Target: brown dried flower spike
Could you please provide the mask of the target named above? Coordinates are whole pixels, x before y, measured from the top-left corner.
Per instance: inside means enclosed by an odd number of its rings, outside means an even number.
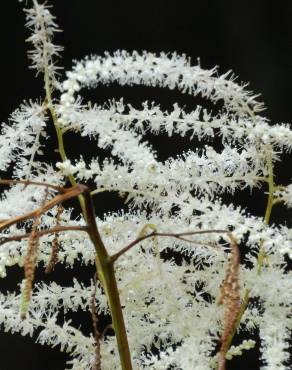
[[[40,236],[38,230],[40,223],[40,219],[43,212],[43,205],[45,204],[48,194],[48,187],[45,188],[44,198],[42,202],[42,206],[36,214],[35,219],[33,223],[32,228],[30,235],[28,239],[28,245],[24,263],[24,277],[25,275],[24,285],[22,288],[22,292],[20,314],[22,319],[25,319],[27,314],[28,309],[32,291],[37,257],[37,253],[38,249]]]
[[[60,233],[56,232],[52,241],[52,248],[50,258],[46,267],[45,272],[45,273],[49,273],[53,271],[56,264],[58,260],[59,242],[59,234]],[[60,204],[59,206],[58,204],[56,219],[56,225],[57,227],[60,226],[61,216],[64,210],[63,206]]]
[[[221,337],[221,345],[219,353],[218,364],[218,370],[225,370],[226,359],[226,355],[230,345],[233,336],[236,329],[237,321],[241,306],[240,302],[239,285],[239,277],[240,259],[238,247],[234,238],[230,232],[228,235],[231,243],[231,255],[226,273],[226,276],[222,284],[221,289],[221,293],[220,298],[218,304],[222,304],[226,306],[224,317],[224,326],[223,333]]]

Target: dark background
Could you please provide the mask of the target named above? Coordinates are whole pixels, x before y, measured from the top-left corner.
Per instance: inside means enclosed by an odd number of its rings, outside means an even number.
[[[189,1],[160,0],[152,1],[115,1],[117,2],[86,0],[49,1],[54,7],[54,13],[57,17],[57,22],[64,31],[57,35],[56,43],[65,46],[62,63],[66,70],[71,68],[73,59],[80,59],[92,53],[97,54],[118,49],[158,52],[163,51],[186,53],[196,64],[196,58],[200,57],[202,68],[211,68],[216,65],[220,66],[219,72],[223,73],[230,69],[244,82],[250,81],[250,89],[261,94],[267,109],[264,114],[274,123],[292,121],[291,95],[292,77],[292,2],[288,0],[268,5],[267,1],[254,0],[222,1],[215,0]],[[24,40],[30,35],[24,28],[24,15],[21,9],[21,4],[14,0],[1,3],[1,20],[0,24],[1,50],[0,66],[1,74],[1,104],[0,115],[1,121],[6,121],[9,114],[25,99],[34,99],[42,97],[42,79],[34,77],[34,72],[28,69],[26,54],[28,46]],[[1,334],[0,338],[1,358],[1,370],[16,369],[20,367],[24,370],[63,370],[65,356],[56,349],[52,350],[33,344],[29,338],[21,338],[17,335]],[[162,108],[170,108],[176,100],[190,110],[197,101],[187,96],[181,96],[176,92],[140,87],[130,88],[111,87],[99,87],[88,97],[99,102],[103,102],[110,98],[124,96],[126,102],[132,102],[137,108],[143,100],[154,100],[161,103]],[[160,160],[190,147],[190,143],[183,139],[162,137],[158,140],[153,138],[153,144],[159,152]],[[258,349],[245,353],[242,362],[232,361],[227,369],[259,369],[259,364],[256,359],[259,355]],[[277,167],[278,183],[288,183],[290,179],[291,158],[284,156],[285,163]],[[248,203],[247,194],[241,200],[251,207],[252,213],[262,215],[266,200],[264,195],[259,195],[256,202]],[[272,221],[281,221],[292,215],[276,207]],[[15,282],[22,276],[15,271]],[[72,141],[72,151],[76,142]]]

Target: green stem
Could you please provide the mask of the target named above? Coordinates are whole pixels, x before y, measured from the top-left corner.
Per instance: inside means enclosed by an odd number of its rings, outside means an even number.
[[[96,220],[93,203],[89,191],[85,193],[85,203],[86,221],[89,228],[89,235],[95,247],[97,256],[96,257],[96,266],[98,277],[105,291],[108,301],[111,313],[113,327],[115,332],[122,369],[123,370],[132,370],[132,367],[130,353],[127,336],[119,294],[113,264],[101,238],[96,224]]]
[[[118,348],[121,365],[123,370],[132,370],[132,366],[130,352],[129,348],[127,335],[123,315],[117,284],[115,276],[113,264],[111,261],[107,260],[106,263],[106,268],[103,269],[103,274],[104,288],[105,288],[111,313],[112,321],[112,325],[115,332]],[[97,257],[97,265],[99,266],[100,264]]]
[[[94,210],[94,206],[91,199],[89,189],[84,186],[84,193],[77,196],[78,197],[80,205],[84,218],[88,225],[90,237],[96,249],[96,266],[98,275],[107,295],[112,317],[113,325],[115,330],[120,358],[121,364],[123,370],[132,370],[132,366],[126,331],[115,275],[113,265],[102,241],[96,224],[96,219]],[[44,65],[46,66],[44,70],[44,78],[47,106],[50,112],[56,131],[58,143],[58,150],[63,162],[67,160],[67,157],[64,144],[62,130],[59,124],[57,115],[53,105],[52,94],[52,87],[48,67],[48,59],[45,49],[43,52]],[[73,175],[69,175],[68,178],[72,186],[76,186],[77,183]],[[46,34],[45,25],[41,25],[44,34]]]
[[[269,190],[268,201],[266,209],[264,218],[264,222],[269,225],[272,210],[273,206],[274,195],[275,187],[274,181],[273,166],[271,156],[269,156],[268,161],[269,169],[268,188]]]
[[[77,195],[84,218],[88,225],[90,237],[94,245],[96,252],[96,267],[99,279],[105,291],[108,300],[111,313],[113,327],[115,332],[122,370],[132,370],[132,366],[126,330],[115,274],[113,264],[109,256],[101,238],[96,224],[96,220],[93,203],[88,189],[84,194]],[[53,105],[49,75],[47,69],[45,69],[45,87],[47,103],[56,131],[58,143],[58,150],[63,162],[67,159],[63,138],[63,134],[59,124],[57,116]],[[77,183],[73,175],[68,175],[68,178],[72,186],[76,186]]]
[[[57,136],[58,146],[58,151],[63,162],[67,160],[67,157],[64,145],[63,136],[63,134],[60,126],[58,122],[58,120],[53,104],[51,92],[51,88],[48,70],[45,68],[44,74],[45,88],[47,103],[47,108],[49,109],[55,128]],[[84,199],[83,195],[79,195],[78,198],[83,215],[85,215],[85,208]],[[72,186],[76,186],[78,184],[77,183],[73,175],[68,175],[68,178]]]
[[[274,176],[273,169],[272,156],[270,152],[267,158],[269,172],[268,181],[268,200],[264,218],[264,223],[268,225],[270,221],[271,214],[274,203],[274,194],[276,187],[274,183]],[[263,246],[263,242],[261,244],[257,260],[257,274],[260,275],[262,270],[262,268],[266,255],[266,253]]]

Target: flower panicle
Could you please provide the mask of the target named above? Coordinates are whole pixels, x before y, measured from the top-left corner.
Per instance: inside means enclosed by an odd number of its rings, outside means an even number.
[[[29,42],[33,45],[33,49],[28,52],[28,57],[31,61],[31,65],[30,68],[34,69],[39,73],[43,73],[48,75],[52,87],[57,85],[58,70],[62,69],[56,65],[56,61],[60,56],[63,47],[54,44],[53,41],[54,34],[61,31],[55,22],[55,18],[50,11],[51,6],[44,4],[39,4],[37,0],[33,0],[33,7],[28,9],[24,9],[26,16],[26,26],[32,34],[26,41]]]

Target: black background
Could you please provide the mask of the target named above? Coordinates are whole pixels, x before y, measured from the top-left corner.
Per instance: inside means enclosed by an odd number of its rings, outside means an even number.
[[[288,0],[270,4],[266,1],[252,0],[198,1],[150,0],[109,2],[101,0],[60,0],[49,2],[54,5],[54,13],[61,28],[64,32],[57,35],[56,42],[66,47],[61,64],[67,69],[71,68],[73,59],[80,59],[92,53],[97,54],[118,49],[158,52],[163,51],[186,53],[196,64],[196,58],[200,57],[202,68],[211,68],[216,65],[220,66],[219,72],[223,73],[230,69],[244,82],[250,81],[250,89],[262,95],[261,99],[267,108],[264,114],[274,123],[292,121],[291,95],[292,77],[292,2]],[[34,78],[34,72],[28,69],[26,54],[28,46],[24,40],[30,35],[24,28],[24,15],[21,9],[21,4],[14,0],[1,3],[1,20],[0,24],[1,50],[0,66],[1,76],[1,104],[0,115],[1,121],[5,121],[10,113],[25,99],[35,99],[43,96],[41,78]],[[56,350],[49,350],[33,343],[29,338],[0,334],[1,370],[16,369],[20,367],[24,370],[60,370],[64,368],[64,356]],[[182,97],[175,92],[146,88],[121,88],[114,86],[106,88],[101,87],[88,97],[99,102],[103,102],[110,98],[125,96],[125,101],[133,103],[136,107],[146,99],[161,102],[162,108],[170,108],[176,100],[190,110],[197,101],[189,97]],[[174,155],[190,147],[190,143],[185,140],[161,138],[153,140],[153,144],[158,151],[161,159]],[[227,369],[258,369],[258,349],[244,355],[242,362],[232,361]],[[277,167],[278,183],[289,183],[290,177],[291,159],[285,155],[283,164]],[[257,201],[250,204],[246,193],[241,200],[250,206],[253,213],[262,215],[265,207],[265,195],[258,194]],[[274,212],[272,222],[281,221],[292,215],[277,207]],[[76,151],[76,141],[72,141],[71,149]],[[15,270],[15,281],[21,276]]]

